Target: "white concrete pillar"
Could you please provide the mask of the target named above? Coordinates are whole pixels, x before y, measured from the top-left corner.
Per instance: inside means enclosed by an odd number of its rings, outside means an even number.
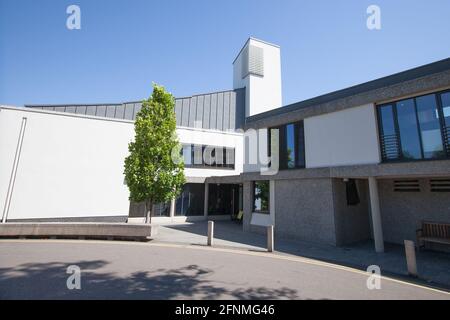
[[[208,221],[208,226],[207,241],[207,245],[209,246],[213,246],[214,230],[214,222],[212,221]]]
[[[274,250],[274,226],[272,225],[268,226],[267,227],[267,251],[269,252],[273,252]]]
[[[405,249],[405,253],[406,257],[408,274],[411,276],[416,277],[418,276],[417,266],[415,249],[415,245],[413,241],[408,240],[404,240]]]
[[[375,247],[376,252],[380,253],[384,252],[384,243],[382,227],[379,199],[378,187],[376,177],[368,177],[369,186],[370,202],[373,232]]]
[[[172,199],[170,205],[170,212],[169,210],[171,220],[173,220],[173,219],[175,215],[175,209],[176,203],[176,199]]]
[[[208,215],[208,206],[209,190],[209,184],[207,183],[205,183],[204,200],[204,216],[207,217]]]

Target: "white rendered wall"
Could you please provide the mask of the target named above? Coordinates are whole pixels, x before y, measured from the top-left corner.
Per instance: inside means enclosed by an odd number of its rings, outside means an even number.
[[[374,164],[380,162],[379,146],[375,112],[375,108],[373,104],[370,104],[362,106],[304,119],[306,167],[309,168],[365,164]]]
[[[8,219],[50,218],[61,217],[87,217],[128,215],[128,188],[124,185],[123,168],[123,161],[127,154],[127,146],[133,135],[133,125],[125,122],[99,120],[40,112],[1,109],[0,114],[0,164],[0,203],[2,212],[11,170],[14,153],[10,144],[16,145],[19,132],[18,127],[25,116],[27,121],[19,165],[9,211]]]
[[[8,219],[55,218],[81,217],[126,216],[129,210],[128,189],[124,183],[123,168],[124,160],[128,153],[128,143],[134,138],[134,127],[131,121],[108,120],[97,118],[18,108],[14,109],[0,108],[0,217],[3,212],[15,152],[21,124],[23,116],[27,118],[22,150],[8,215]],[[242,172],[242,160],[239,156],[242,152],[242,136],[238,134],[225,134],[184,129],[177,129],[181,142],[220,145],[236,148],[236,158],[237,162],[235,170],[186,169],[185,176],[198,177],[218,175],[233,175]]]
[[[233,65],[233,88],[236,89],[246,87],[246,115],[247,117],[277,108],[282,107],[281,76],[281,60],[279,47],[256,39],[250,38],[244,47],[251,45],[262,48],[264,52],[264,76],[249,75],[242,79],[241,67],[243,55],[239,54]]]

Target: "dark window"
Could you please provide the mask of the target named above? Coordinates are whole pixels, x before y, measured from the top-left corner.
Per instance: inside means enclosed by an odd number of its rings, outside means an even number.
[[[265,213],[269,213],[269,181],[255,181],[254,184],[253,196],[254,198],[253,210],[254,212]]]
[[[353,179],[349,179],[349,180],[345,182],[346,186],[346,193],[347,205],[351,206],[358,205],[360,202],[359,194],[358,191],[356,183],[357,182]]]
[[[181,194],[176,198],[175,213],[176,216],[200,216],[204,214],[204,184],[196,184],[188,183],[183,186],[183,190]]]
[[[296,164],[295,157],[296,152],[295,143],[295,129],[294,124],[288,124],[290,125],[286,125],[286,151],[285,149],[286,155],[286,165],[288,169],[296,168],[295,167],[295,162]]]
[[[170,215],[170,202],[166,202],[168,203],[160,203],[155,205],[154,208],[153,216],[160,217],[169,217]]]
[[[450,155],[450,92],[448,92],[440,95],[441,101],[441,110],[443,130],[443,137],[447,152],[447,155]]]
[[[271,156],[271,133],[273,129],[279,130],[279,161],[280,169],[286,169],[305,168],[305,155],[304,136],[304,132],[303,121],[295,123],[289,124],[274,128],[269,129],[268,142],[268,146],[269,150],[268,155]]]
[[[440,159],[450,156],[449,135],[450,113],[450,92],[445,92],[440,94],[430,94],[404,100],[384,105],[378,106],[378,113],[381,149],[382,156],[384,161],[403,160]]]
[[[296,152],[296,167],[299,168],[304,168],[305,166],[305,150],[304,129],[304,125],[302,120],[301,122],[297,123],[295,127]]]
[[[235,149],[227,147],[209,146],[184,144],[181,150],[184,162],[186,168],[215,168],[234,169],[235,165]]]
[[[379,108],[379,116],[381,125],[380,129],[381,137],[381,146],[382,152],[386,160],[397,159],[400,155],[400,149],[398,136],[396,133],[394,116],[393,105],[387,105]]]

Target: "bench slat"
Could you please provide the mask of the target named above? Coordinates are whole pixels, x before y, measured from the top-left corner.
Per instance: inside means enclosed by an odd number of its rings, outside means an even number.
[[[424,221],[423,223],[422,221],[422,229],[423,239],[427,238],[431,238],[450,239],[450,224],[446,223],[428,222]]]

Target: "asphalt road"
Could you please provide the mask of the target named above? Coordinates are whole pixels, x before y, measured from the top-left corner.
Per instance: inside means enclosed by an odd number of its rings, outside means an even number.
[[[367,285],[368,274],[352,269],[298,257],[251,251],[166,244],[88,241],[36,240],[0,240],[0,299],[90,299],[94,298],[107,299],[450,299],[449,293],[428,288],[392,279],[381,277],[381,289],[368,290]],[[71,265],[76,265],[81,269],[80,281],[81,289],[68,290],[67,281],[72,274],[67,274],[67,268]],[[76,285],[73,275],[69,282]]]

